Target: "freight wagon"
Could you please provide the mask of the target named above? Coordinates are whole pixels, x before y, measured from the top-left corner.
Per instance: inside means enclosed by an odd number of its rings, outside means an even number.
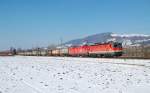
[[[13,54],[12,53],[8,51],[3,51],[5,52],[0,52],[0,56],[13,56]]]
[[[52,50],[47,50],[47,56],[52,56]]]
[[[48,51],[44,49],[43,50],[39,50],[39,55],[42,56],[47,56],[48,55]]]
[[[52,56],[60,56],[60,49],[55,49],[53,50],[52,51]]]
[[[40,53],[36,50],[33,50],[32,52],[32,56],[38,56],[39,54]]]
[[[68,48],[67,47],[65,48],[61,48],[60,51],[60,56],[68,56],[69,52]]]

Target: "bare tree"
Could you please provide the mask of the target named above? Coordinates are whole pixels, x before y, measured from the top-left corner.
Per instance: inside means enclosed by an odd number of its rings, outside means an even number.
[[[56,49],[57,46],[53,44],[50,45],[46,48],[51,49]]]

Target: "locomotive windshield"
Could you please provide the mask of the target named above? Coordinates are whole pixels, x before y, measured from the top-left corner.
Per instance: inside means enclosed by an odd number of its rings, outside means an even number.
[[[122,48],[122,44],[120,43],[115,43],[114,42],[113,47],[118,48]]]

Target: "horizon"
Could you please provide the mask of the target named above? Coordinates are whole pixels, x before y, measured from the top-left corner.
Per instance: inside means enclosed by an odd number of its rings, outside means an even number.
[[[62,0],[55,1],[43,0],[44,1],[36,0],[25,0],[21,1],[17,0],[2,0],[0,3],[0,9],[1,13],[0,18],[0,41],[1,47],[0,45],[0,50],[5,50],[11,48],[9,47],[21,48],[44,47],[45,47],[51,44],[60,44],[60,39],[63,39],[63,42],[65,42],[76,39],[85,37],[90,35],[108,32],[112,32],[118,34],[141,34],[150,35],[150,26],[149,28],[150,22],[150,1],[146,0],[129,0],[123,1],[117,0],[115,1],[111,0],[103,1],[105,0],[97,1],[99,0],[93,1],[84,1],[76,0],[77,1],[69,0],[60,1]]]

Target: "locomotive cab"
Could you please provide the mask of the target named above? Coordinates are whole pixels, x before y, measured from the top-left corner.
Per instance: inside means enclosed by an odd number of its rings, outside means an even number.
[[[121,56],[123,52],[122,45],[122,43],[115,42],[111,45],[113,46],[114,56]]]
[[[113,42],[113,47],[116,48],[122,48],[122,44],[117,42],[115,42],[114,44]]]

